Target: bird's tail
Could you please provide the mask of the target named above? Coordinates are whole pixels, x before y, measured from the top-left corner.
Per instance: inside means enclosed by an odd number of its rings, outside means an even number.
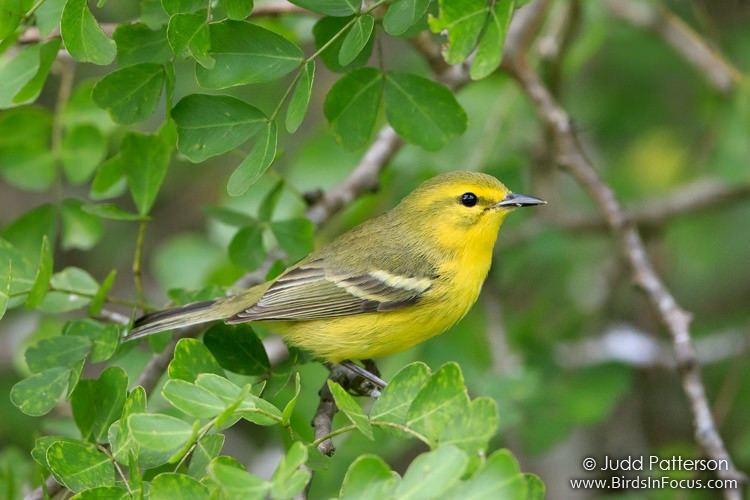
[[[246,290],[238,295],[224,297],[212,300],[197,302],[174,308],[147,314],[137,319],[134,323],[133,328],[125,338],[125,341],[141,338],[159,332],[230,318],[238,312],[256,303],[270,285],[270,281]]]
[[[135,321],[132,329],[124,339],[126,341],[138,339],[152,334],[165,331],[213,321],[224,318],[225,310],[217,306],[223,301],[220,299],[191,303],[184,306],[159,311],[142,316]]]

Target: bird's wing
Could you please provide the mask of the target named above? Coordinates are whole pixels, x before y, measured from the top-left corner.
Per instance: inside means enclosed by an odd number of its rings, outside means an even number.
[[[278,278],[254,305],[234,315],[226,322],[237,323],[258,320],[312,320],[379,311],[389,311],[416,303],[432,285],[432,278],[424,276],[404,276],[393,274],[384,270],[375,270],[364,273],[356,273],[327,268],[322,260],[314,260],[296,268]]]

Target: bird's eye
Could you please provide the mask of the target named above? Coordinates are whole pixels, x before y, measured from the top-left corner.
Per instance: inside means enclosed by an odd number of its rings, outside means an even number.
[[[461,204],[467,207],[472,207],[476,205],[478,201],[478,197],[473,193],[469,192],[462,194],[460,200]]]

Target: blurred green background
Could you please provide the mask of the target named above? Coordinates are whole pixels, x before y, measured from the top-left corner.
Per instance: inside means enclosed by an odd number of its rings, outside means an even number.
[[[422,360],[435,369],[448,360],[459,362],[473,396],[488,395],[498,400],[502,428],[493,445],[511,448],[524,470],[540,474],[551,498],[579,498],[598,493],[571,492],[567,479],[581,476],[580,460],[585,456],[664,455],[697,456],[689,412],[661,325],[635,287],[611,237],[603,230],[567,230],[557,219],[594,213],[584,192],[550,163],[550,141],[514,81],[502,73],[463,88],[457,96],[469,115],[468,132],[437,153],[405,145],[384,173],[379,191],[355,202],[316,235],[317,245],[370,216],[386,211],[421,181],[440,172],[459,169],[480,170],[496,176],[514,190],[550,200],[546,209],[513,214],[502,231],[494,265],[479,302],[454,329],[408,352],[380,361],[386,379],[411,360]],[[727,95],[718,92],[657,36],[614,17],[601,2],[580,2],[575,35],[559,68],[532,49],[544,77],[559,79],[558,92],[592,161],[628,207],[637,208],[705,180],[740,186],[750,185],[750,93],[743,85]],[[225,182],[241,157],[223,156],[198,165],[175,159],[154,209],[145,244],[147,294],[154,303],[167,303],[166,289],[232,284],[244,271],[230,263],[226,248],[236,229],[206,217],[205,206],[227,206],[253,215],[280,175],[287,182],[275,219],[305,212],[299,193],[329,188],[348,175],[363,153],[344,150],[335,142],[322,113],[322,100],[336,77],[320,65],[309,114],[298,134],[280,136],[281,155],[270,172],[243,197],[228,199]],[[740,469],[750,470],[750,200],[750,195],[642,230],[658,272],[693,318],[693,329],[712,408],[730,452]],[[669,2],[665,4],[719,48],[742,71],[750,66],[750,4],[734,0]],[[65,407],[39,420],[24,416],[5,397],[0,400],[0,475],[14,474],[20,482],[32,472],[28,452],[36,435],[73,429]],[[102,238],[88,251],[73,249],[56,254],[56,267],[79,266],[101,280],[112,267],[121,271],[113,293],[130,298],[134,293],[129,276],[136,225],[107,221]],[[0,384],[5,395],[24,374],[23,346],[59,328],[65,317],[46,317],[20,309],[9,312],[0,325]],[[245,423],[229,430],[225,449],[260,475],[269,475],[282,452],[280,430],[265,430]],[[375,445],[358,435],[346,436],[328,470],[315,476],[311,498],[334,495],[347,465]],[[6,227],[33,207],[59,198],[61,192],[22,190],[12,183],[12,172],[0,184],[0,226]],[[109,137],[111,154],[122,131],[88,101],[86,89],[100,74],[91,65],[78,65],[75,72],[77,112],[93,113]],[[429,73],[429,68],[407,41],[388,39],[382,48],[387,67]],[[317,363],[303,366],[303,391],[295,419],[311,419],[325,372]],[[376,449],[397,470],[423,450],[419,446],[379,434]],[[310,47],[310,17],[295,15],[261,22]],[[285,87],[271,84],[255,86],[241,96],[265,111],[272,110]],[[119,22],[139,15],[129,2],[108,2],[99,19]],[[134,349],[115,361],[133,376],[147,361],[151,353]],[[654,491],[626,498],[711,498],[710,492]],[[54,110],[59,76],[54,72],[37,105]],[[542,31],[543,38],[570,2],[557,1]],[[86,198],[87,188],[59,184],[63,196]],[[177,77],[176,99],[197,89],[180,87],[193,79]],[[125,194],[117,203],[132,206]],[[153,128],[164,116],[152,116]],[[529,226],[540,230],[526,238]]]

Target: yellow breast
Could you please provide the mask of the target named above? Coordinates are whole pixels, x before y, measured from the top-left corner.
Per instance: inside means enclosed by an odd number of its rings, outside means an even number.
[[[445,331],[462,318],[476,301],[490,266],[492,245],[488,251],[463,253],[459,258],[447,260],[440,270],[440,277],[435,279],[430,289],[418,303],[395,311],[377,312],[326,319],[294,322],[268,322],[271,330],[284,336],[290,343],[313,353],[317,356],[336,363],[346,359],[362,359],[375,358],[402,351]]]

